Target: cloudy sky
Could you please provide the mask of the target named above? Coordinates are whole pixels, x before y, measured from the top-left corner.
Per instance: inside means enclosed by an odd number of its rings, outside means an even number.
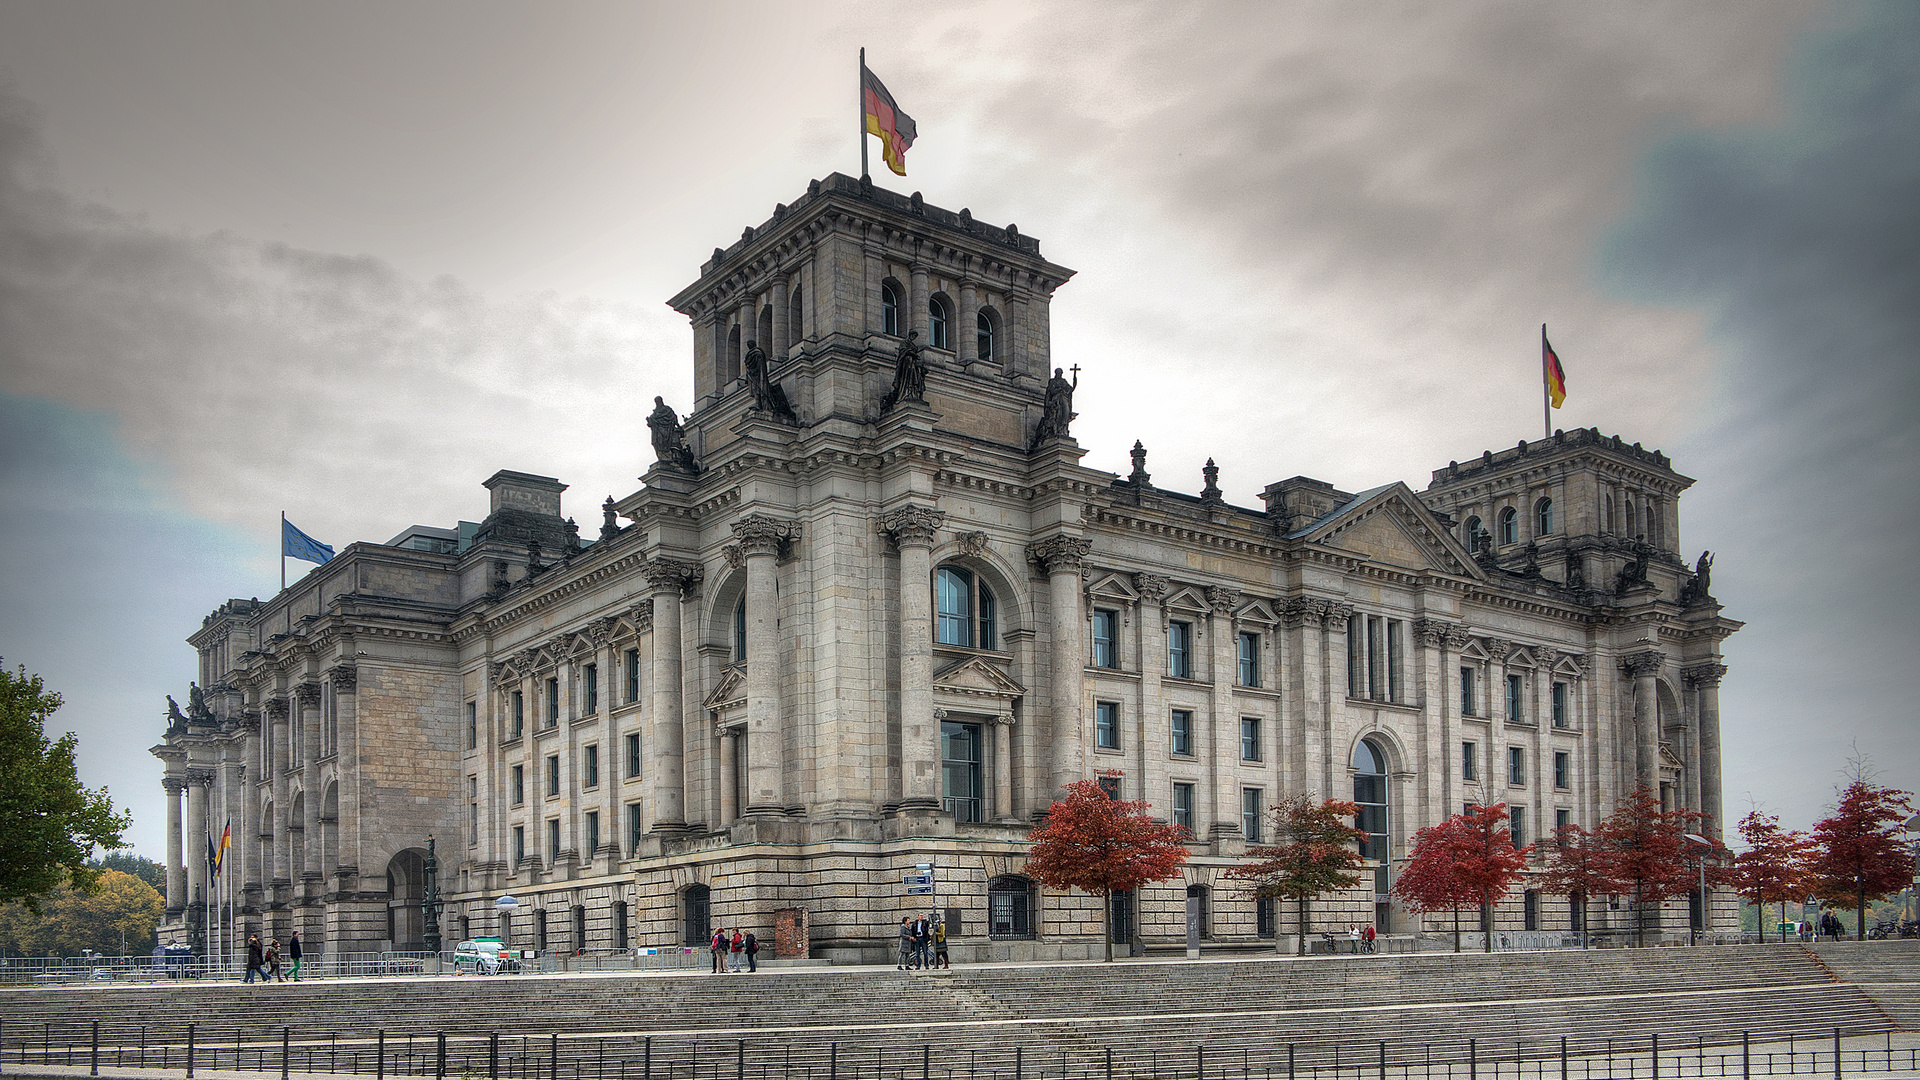
[[[857,172],[856,49],[920,125],[907,176],[879,181],[1040,237],[1047,256],[1080,270],[1054,302],[1056,360],[1083,367],[1076,433],[1094,466],[1122,471],[1137,437],[1158,484],[1197,491],[1209,455],[1231,500],[1252,506],[1265,483],[1302,473],[1357,491],[1539,435],[1537,328],[1549,323],[1572,387],[1556,427],[1595,427],[1667,451],[1698,484],[1682,501],[1682,548],[1715,550],[1715,593],[1747,628],[1728,642],[1724,702],[1728,815],[1757,805],[1802,828],[1820,815],[1856,754],[1895,786],[1920,787],[1920,728],[1909,683],[1920,618],[1915,402],[1920,392],[1920,4],[1634,3],[863,4],[111,3],[0,2],[0,657],[40,673],[67,698],[54,726],[81,733],[83,775],[136,812],[135,846],[161,856],[160,715],[195,672],[184,638],[221,600],[275,591],[278,514],[333,545],[485,515],[484,478],[506,466],[569,482],[567,512],[591,523],[604,496],[629,494],[651,456],[642,420],[654,393],[691,408],[690,328],[663,305],[711,251],[830,171]]]

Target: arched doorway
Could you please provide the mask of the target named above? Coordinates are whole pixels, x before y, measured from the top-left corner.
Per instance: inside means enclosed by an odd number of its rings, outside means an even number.
[[[394,855],[387,867],[387,893],[388,939],[394,951],[419,951],[424,949],[424,920],[422,908],[425,895],[425,855],[417,849],[408,849]]]
[[[1359,854],[1374,864],[1375,928],[1383,932],[1389,929],[1391,905],[1385,899],[1390,890],[1388,829],[1389,823],[1389,792],[1386,771],[1386,756],[1382,748],[1371,739],[1363,739],[1357,744],[1352,761],[1354,772],[1354,802],[1360,807],[1355,826],[1367,835],[1359,841]]]
[[[683,894],[683,940],[686,945],[703,946],[708,943],[708,933],[711,927],[711,894],[708,886],[696,883],[687,887]]]

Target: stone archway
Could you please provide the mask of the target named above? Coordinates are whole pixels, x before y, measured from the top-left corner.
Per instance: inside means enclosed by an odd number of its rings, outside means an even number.
[[[424,914],[422,908],[425,896],[425,854],[420,849],[406,849],[393,856],[387,867],[387,939],[393,951],[419,951],[424,949]]]

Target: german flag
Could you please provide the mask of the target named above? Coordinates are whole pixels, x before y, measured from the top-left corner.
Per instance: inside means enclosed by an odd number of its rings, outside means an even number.
[[[1566,396],[1566,386],[1564,372],[1556,353],[1548,342],[1544,324],[1542,328],[1543,374],[1551,406],[1555,408],[1561,408]]]
[[[904,153],[912,146],[918,130],[913,119],[898,108],[892,96],[881,81],[862,62],[861,69],[865,131],[881,140],[883,160],[896,175],[905,176]]]

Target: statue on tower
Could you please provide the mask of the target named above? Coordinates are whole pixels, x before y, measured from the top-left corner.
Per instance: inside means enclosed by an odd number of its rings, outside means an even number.
[[[1703,551],[1696,563],[1691,576],[1682,586],[1678,601],[1683,605],[1713,601],[1710,591],[1710,575],[1713,559],[1711,551]]]
[[[188,718],[182,713],[176,700],[170,695],[166,695],[168,706],[167,718],[168,722],[167,734],[183,733],[187,728]]]
[[[1078,367],[1076,365],[1072,382],[1067,381],[1063,368],[1056,368],[1046,388],[1041,419],[1036,427],[1032,443],[1035,448],[1044,441],[1057,438],[1069,438],[1069,424],[1078,415],[1073,410],[1073,395],[1077,388]]]
[[[782,388],[769,377],[770,363],[766,353],[758,347],[756,342],[750,340],[747,344],[743,364],[750,392],[754,399],[756,408],[789,423],[794,423],[797,419]]]
[[[189,719],[198,720],[212,720],[212,715],[206,703],[204,691],[194,682],[190,682],[189,699],[187,714]]]
[[[918,330],[909,330],[906,338],[897,351],[893,385],[881,402],[880,410],[883,415],[897,404],[904,402],[924,403],[928,367],[921,354],[921,349],[916,340]]]
[[[653,447],[659,461],[671,467],[690,474],[698,471],[692,452],[687,444],[684,429],[675,411],[665,404],[661,396],[655,396],[656,406],[647,419]]]

